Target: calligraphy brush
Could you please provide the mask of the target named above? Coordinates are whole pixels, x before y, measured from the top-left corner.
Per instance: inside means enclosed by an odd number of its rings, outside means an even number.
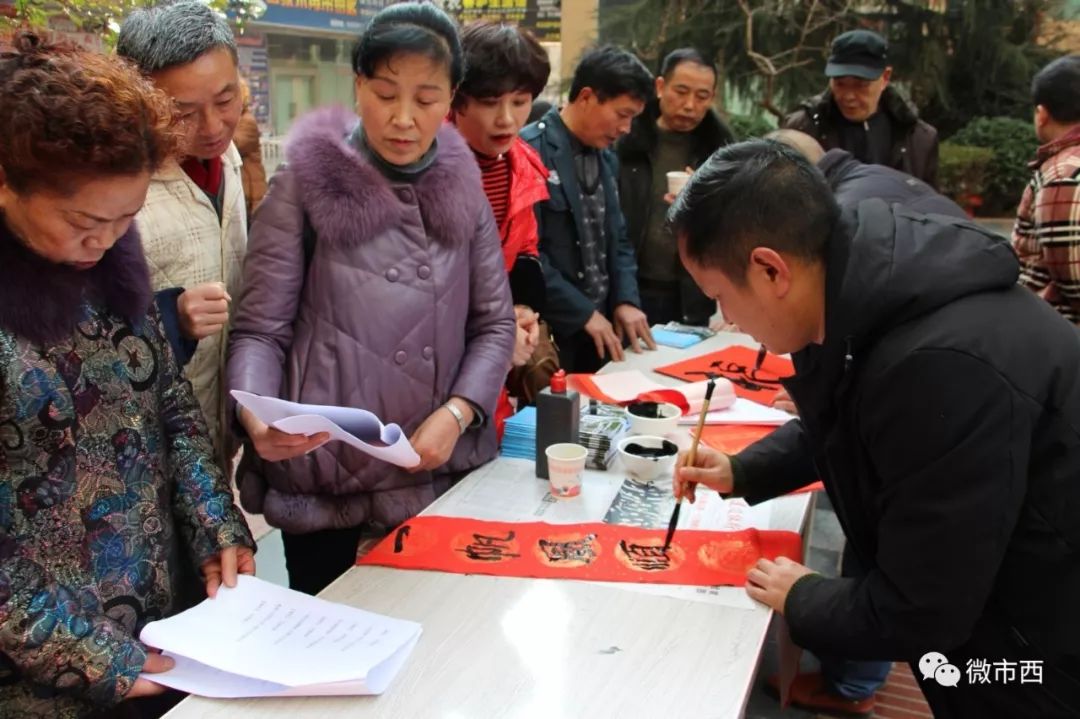
[[[691,446],[686,457],[686,461],[683,466],[693,466],[696,458],[696,454],[703,430],[710,402],[716,383],[714,376],[710,376],[708,381],[705,398],[699,415],[699,419],[692,439]],[[682,501],[681,499],[676,503],[668,526],[662,551],[666,555],[672,540],[679,518]]]
[[[766,357],[767,353],[767,349],[765,345],[761,344],[757,355],[755,363],[754,370],[756,372],[760,370]]]

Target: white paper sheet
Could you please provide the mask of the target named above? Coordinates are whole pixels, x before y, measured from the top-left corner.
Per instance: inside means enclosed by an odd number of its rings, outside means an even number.
[[[639,370],[628,370],[624,371],[593,375],[591,379],[596,387],[604,394],[620,403],[632,401],[640,394],[660,389],[667,389],[667,387],[649,378]]]
[[[394,424],[385,424],[374,414],[362,409],[316,405],[307,405],[241,391],[233,390],[231,394],[239,404],[251,412],[263,422],[285,433],[310,435],[326,431],[332,439],[342,441],[378,459],[406,468],[419,464],[419,457],[398,425]]]
[[[420,636],[421,626],[414,622],[391,618],[319,599],[242,574],[235,588],[222,587],[214,600],[207,599],[195,607],[170,618],[146,624],[139,638],[149,646],[160,648],[178,661],[176,667],[168,672],[144,676],[151,681],[202,696],[233,697],[290,695],[381,694],[402,666]]]
[[[736,398],[731,406],[727,408],[709,411],[706,415],[706,424],[713,425],[723,424],[742,425],[768,425],[779,426],[795,418],[793,415],[778,409],[766,406],[745,398]],[[696,425],[699,415],[686,415],[681,417],[679,423],[683,425]]]

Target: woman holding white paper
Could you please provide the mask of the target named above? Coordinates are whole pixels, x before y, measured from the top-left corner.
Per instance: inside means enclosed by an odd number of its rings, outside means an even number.
[[[463,73],[462,48],[452,19],[432,4],[404,3],[385,8],[372,19],[353,52],[358,115],[339,109],[318,110],[298,120],[287,144],[287,167],[278,171],[253,221],[244,271],[244,285],[233,326],[227,371],[230,388],[307,404],[362,408],[405,429],[422,462],[408,471],[377,460],[339,441],[316,447],[324,438],[290,437],[268,427],[244,409],[238,419],[251,442],[238,475],[242,503],[282,529],[291,587],[314,594],[353,564],[361,531],[383,532],[421,511],[465,472],[495,457],[497,445],[492,419],[498,394],[511,363],[516,327],[498,232],[472,152],[445,118]]]
[[[162,690],[139,674],[166,671],[172,662],[149,650],[135,638],[147,622],[174,614],[217,590],[222,580],[234,585],[237,571],[254,573],[253,540],[217,464],[202,413],[187,380],[181,377],[153,302],[149,273],[132,220],[144,202],[151,175],[176,147],[170,103],[135,70],[120,60],[66,46],[48,45],[32,34],[20,32],[0,55],[0,637],[0,717],[77,717]],[[124,712],[138,717],[139,703],[125,702]]]

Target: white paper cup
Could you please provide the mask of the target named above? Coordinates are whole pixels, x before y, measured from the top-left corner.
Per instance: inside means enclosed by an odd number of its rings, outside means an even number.
[[[574,497],[581,493],[581,476],[585,466],[587,455],[587,450],[584,446],[574,443],[557,443],[547,447],[545,453],[547,457],[550,488],[551,495],[561,498]]]
[[[672,171],[666,173],[668,192],[674,195],[678,195],[688,182],[691,176],[690,173],[683,171]]]

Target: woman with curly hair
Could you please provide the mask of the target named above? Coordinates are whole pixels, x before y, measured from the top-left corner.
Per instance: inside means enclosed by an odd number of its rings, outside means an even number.
[[[151,652],[136,639],[145,622],[171,615],[254,569],[252,538],[216,463],[203,416],[188,382],[182,379],[153,304],[149,273],[132,220],[144,202],[152,172],[176,150],[168,101],[125,62],[66,46],[45,44],[32,34],[20,33],[0,55],[0,638],[0,715],[7,717],[83,717],[133,698],[160,693],[163,688],[138,675],[168,670],[172,661]],[[138,714],[138,702],[124,702],[124,712]]]

